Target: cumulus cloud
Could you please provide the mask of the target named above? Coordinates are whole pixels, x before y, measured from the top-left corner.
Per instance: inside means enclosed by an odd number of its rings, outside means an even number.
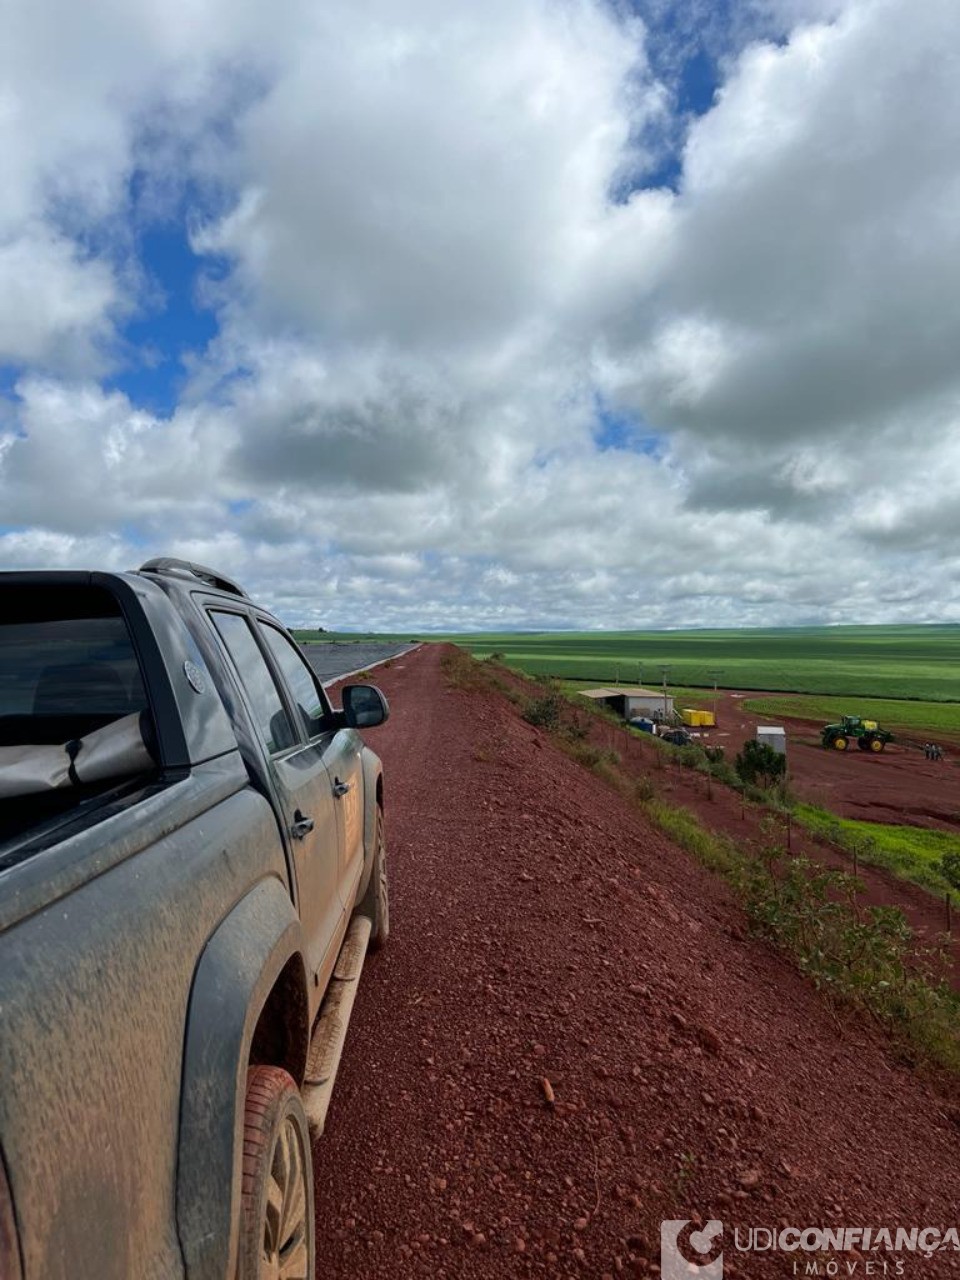
[[[629,324],[609,336],[634,402],[666,425],[751,440],[804,439],[810,434],[871,431],[877,418],[957,387],[954,353],[960,334],[960,311],[954,303],[960,281],[960,226],[953,214],[960,200],[960,170],[945,158],[956,153],[960,87],[942,50],[960,38],[960,13],[946,0],[937,0],[918,11],[896,0],[852,3],[834,23],[801,26],[786,46],[758,45],[747,48],[711,111],[693,126],[687,145],[670,263],[653,306],[638,308]]]
[[[494,0],[486,7],[435,0],[253,4],[100,0],[82,6],[14,4],[0,57],[0,145],[7,171],[0,197],[0,365],[12,372],[0,416],[0,562],[122,564],[164,551],[224,566],[296,622],[367,626],[688,625],[960,616],[956,558],[944,552],[957,518],[960,380],[958,86],[948,52],[960,38],[960,14],[949,0],[763,0],[708,7],[655,0],[629,6],[596,0]],[[217,319],[214,341],[190,353],[177,404],[163,417],[117,387],[130,320],[158,301],[138,233],[152,219],[179,226],[196,252],[196,295]],[[695,120],[678,106],[685,64],[694,53],[714,59],[717,95]],[[676,182],[651,188],[667,146],[678,155]]]

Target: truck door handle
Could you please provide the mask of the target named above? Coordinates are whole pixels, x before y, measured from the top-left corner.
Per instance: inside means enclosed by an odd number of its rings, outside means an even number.
[[[304,816],[301,811],[297,809],[294,816],[294,821],[290,829],[293,837],[297,839],[302,839],[314,829],[314,819]]]
[[[341,797],[348,793],[351,790],[352,784],[342,782],[339,778],[335,778],[333,788],[333,793],[335,797]]]

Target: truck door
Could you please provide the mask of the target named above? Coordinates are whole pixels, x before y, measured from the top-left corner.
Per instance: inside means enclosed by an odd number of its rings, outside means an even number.
[[[340,838],[334,785],[325,765],[323,742],[310,738],[295,706],[291,708],[289,693],[277,679],[259,645],[246,615],[239,613],[211,609],[211,617],[238,674],[252,716],[269,757],[277,797],[293,855],[298,906],[303,929],[307,965],[314,979],[310,991],[323,991],[333,967],[346,920],[339,892],[340,864]]]
[[[297,714],[310,740],[322,754],[322,759],[332,783],[340,850],[338,889],[342,905],[348,913],[352,910],[363,867],[364,807],[362,761],[362,739],[354,729],[333,726],[328,702],[316,676],[296,647],[280,629],[261,619],[260,629],[279,670],[294,696]]]

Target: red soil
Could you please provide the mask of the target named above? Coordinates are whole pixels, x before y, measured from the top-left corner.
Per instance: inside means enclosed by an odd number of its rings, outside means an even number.
[[[820,723],[793,719],[773,720],[745,711],[743,701],[763,695],[744,693],[720,694],[717,729],[710,732],[710,739],[724,746],[731,759],[747,737],[753,737],[758,724],[781,724],[787,734],[789,767],[795,791],[801,798],[849,818],[883,823],[912,825],[960,832],[960,780],[954,760],[927,761],[916,745],[892,743],[880,754],[865,753],[852,746],[845,754],[824,749],[820,744]],[[702,704],[712,706],[712,698]]]
[[[445,689],[438,648],[428,647],[377,674],[394,707],[390,723],[369,736],[385,763],[393,932],[386,950],[370,960],[361,988],[325,1135],[315,1149],[321,1276],[353,1279],[656,1276],[660,1219],[724,1220],[727,1277],[789,1276],[810,1254],[737,1254],[731,1240],[733,1225],[952,1226],[960,1193],[956,1154],[960,1109],[955,1088],[924,1079],[897,1062],[881,1035],[855,1014],[837,1014],[783,959],[750,937],[722,881],[698,867],[602,781],[567,758],[498,696]],[[926,1280],[960,1273],[960,1255],[905,1256],[905,1274]]]

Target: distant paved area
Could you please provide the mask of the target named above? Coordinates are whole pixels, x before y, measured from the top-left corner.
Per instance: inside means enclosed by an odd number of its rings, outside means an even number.
[[[407,653],[416,646],[408,644],[367,643],[361,642],[306,644],[301,646],[313,669],[323,682],[329,682],[347,673],[365,669],[375,663]]]

